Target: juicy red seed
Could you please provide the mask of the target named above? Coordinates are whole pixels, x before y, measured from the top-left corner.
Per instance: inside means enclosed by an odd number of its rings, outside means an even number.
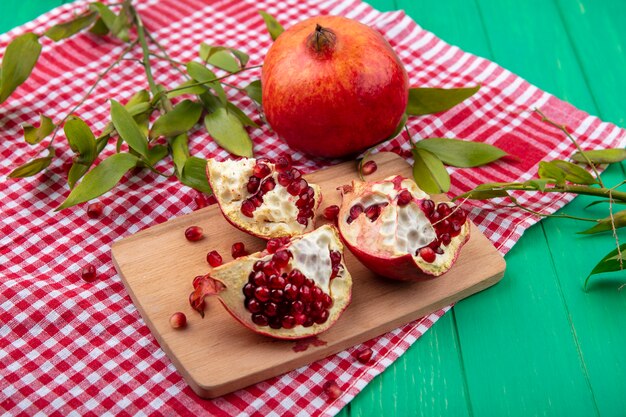
[[[458,236],[460,234],[462,227],[463,226],[455,222],[451,222],[449,230],[452,237]]]
[[[268,324],[268,319],[266,316],[257,313],[252,315],[252,322],[259,326],[267,326]]]
[[[367,216],[371,221],[375,221],[379,216],[381,211],[381,206],[377,205],[373,205],[369,207],[365,210],[366,217]]]
[[[350,210],[350,218],[351,216],[354,220],[355,219],[364,211],[364,207],[360,204],[355,204],[357,205],[352,206]]]
[[[408,190],[403,190],[398,194],[397,201],[397,205],[400,206],[405,206],[409,204],[412,200],[413,198],[411,194]]]
[[[372,349],[367,347],[362,349],[357,352],[357,360],[361,363],[366,364],[371,360],[373,353]]]
[[[286,187],[293,181],[293,177],[291,173],[292,172],[280,172],[277,177],[277,181],[281,186]]]
[[[265,315],[269,317],[273,317],[277,315],[278,311],[278,307],[276,303],[270,302],[265,305],[264,310]]]
[[[308,317],[304,314],[300,313],[297,313],[293,315],[296,323],[296,325],[302,325],[306,322],[307,318]]]
[[[450,244],[451,240],[451,238],[450,234],[446,233],[444,233],[439,236],[439,240],[440,240],[442,244],[446,245],[446,246]]]
[[[268,277],[274,275],[275,275],[279,272],[276,269],[275,265],[272,261],[268,261],[264,263],[263,271]]]
[[[261,206],[263,202],[263,198],[257,194],[257,195],[251,197],[247,200],[251,201],[255,208],[257,208]]]
[[[420,207],[427,217],[430,217],[435,209],[435,204],[432,200],[428,199],[427,199],[420,201]]]
[[[260,179],[254,176],[250,176],[247,185],[247,189],[250,194],[254,194],[258,189],[260,184]]]
[[[89,204],[87,208],[87,213],[88,217],[94,219],[100,217],[102,214],[104,206],[102,203],[98,202],[90,204]]]
[[[286,154],[279,156],[276,160],[275,165],[276,169],[278,172],[282,172],[286,171],[290,169],[292,165],[292,161],[291,157],[287,154]]]
[[[435,226],[436,229],[438,233],[443,233],[450,232],[451,228],[451,223],[449,220],[445,219],[438,222]]]
[[[330,278],[332,279],[336,277],[338,275],[339,271],[339,265],[335,265],[331,267],[333,268],[332,269]]]
[[[429,243],[427,246],[434,250],[439,247],[441,243],[439,239],[436,238],[436,239]]]
[[[444,203],[439,203],[437,206],[437,212],[443,217],[444,217],[448,216],[451,212],[451,207]]]
[[[324,294],[324,297],[322,301],[325,308],[329,308],[333,305],[333,301],[330,295],[328,294]]]
[[[326,207],[323,212],[323,216],[328,220],[332,221],[336,221],[340,210],[339,206],[335,205],[331,205],[331,206]]]
[[[294,317],[289,315],[287,315],[282,318],[282,322],[281,323],[283,328],[287,329],[291,329],[295,327],[296,323],[296,321]]]
[[[270,328],[275,329],[280,329],[282,326],[281,319],[278,317],[273,317],[269,319],[269,324]]]
[[[312,292],[313,300],[316,301],[320,301],[320,303],[323,299],[325,294],[322,290],[322,289],[316,286],[314,286]]]
[[[467,213],[464,209],[460,208],[456,208],[452,215],[452,220],[462,224],[467,220]]]
[[[301,171],[295,168],[292,168],[290,171],[291,178],[295,181],[300,179],[302,175]]]
[[[307,226],[308,222],[308,217],[306,216],[301,216],[299,215],[296,219],[296,221],[300,224],[304,226]]]
[[[169,321],[172,328],[176,329],[180,329],[185,327],[187,322],[185,314],[181,312],[176,312],[171,316]]]
[[[83,267],[81,271],[81,277],[84,281],[89,282],[93,282],[96,278],[96,270],[94,266],[92,265],[88,265],[84,267]]]
[[[241,210],[242,214],[248,217],[252,218],[256,207],[252,201],[250,200],[252,199],[247,199],[242,203]]]
[[[326,322],[328,319],[329,315],[329,311],[327,310],[323,310],[314,318],[314,322],[318,324],[322,324]]]
[[[258,178],[263,178],[265,177],[271,173],[271,168],[270,170],[269,166],[264,163],[258,163],[258,160],[257,163],[254,168],[253,171],[253,175]]]
[[[252,313],[257,313],[261,312],[264,306],[264,305],[257,300],[253,298],[248,300],[247,301],[247,309]]]
[[[296,207],[299,209],[305,209],[309,206],[309,202],[305,199],[299,198],[296,202]]]
[[[276,275],[272,275],[269,279],[268,284],[269,288],[276,289],[284,289],[286,282],[286,280],[281,276]]]
[[[285,285],[284,290],[284,297],[288,300],[292,300],[292,301],[297,299],[298,291],[298,287],[291,283],[289,283]]]
[[[434,262],[436,258],[436,254],[432,248],[428,247],[423,247],[418,250],[419,257],[420,256],[421,256],[423,260],[429,263],[430,263]]]
[[[289,273],[289,274],[288,278],[290,283],[294,284],[295,286],[299,287],[303,285],[305,281],[305,277],[304,276],[299,270],[295,269]]]
[[[202,228],[198,226],[189,226],[185,231],[185,236],[188,241],[198,241],[202,239],[204,237]]]
[[[245,245],[241,242],[237,242],[232,245],[231,250],[231,254],[233,258],[236,258],[247,255],[247,251],[245,249]]]
[[[361,169],[363,175],[369,175],[373,173],[377,170],[377,165],[375,161],[369,160],[371,161],[367,161],[362,167],[362,171]]]
[[[298,300],[291,303],[290,311],[292,314],[296,314],[301,313],[304,311],[305,307],[303,302]]]
[[[283,290],[279,289],[272,289],[270,292],[270,298],[272,301],[279,302],[283,301]]]
[[[430,216],[429,218],[432,223],[439,221],[442,217],[437,211],[434,211]]]
[[[314,323],[312,318],[307,316],[305,322],[301,325],[306,328],[308,327],[311,327]]]
[[[299,290],[299,300],[305,303],[310,302],[312,299],[311,289],[307,286],[301,286]]]
[[[204,279],[204,276],[200,275],[195,277],[192,283],[193,288],[196,289],[198,286],[200,282],[200,281]]]
[[[272,260],[278,268],[284,268],[288,263],[291,256],[290,252],[286,250],[283,249],[278,251],[273,255]]]
[[[331,263],[332,265],[336,265],[340,264],[342,256],[340,252],[338,251],[330,251],[330,255]]]
[[[257,272],[256,272],[252,280],[252,283],[257,286],[263,286],[267,284],[267,279],[265,274],[261,271]]]
[[[208,252],[207,257],[206,256],[207,261],[212,267],[216,267],[221,265],[223,261],[221,255],[215,250],[211,250],[213,251]]]
[[[311,279],[307,279],[309,278],[305,279],[304,285],[311,288],[315,285],[314,281]]]
[[[260,261],[256,261],[253,265],[253,272],[262,271],[264,264],[265,264],[264,261],[258,260]],[[255,274],[251,273],[251,277],[252,276]]]
[[[304,189],[305,191],[308,186],[308,185],[307,181],[303,179],[296,180],[294,180],[287,188],[288,193],[292,195],[293,196],[298,196]]]
[[[273,178],[270,178],[266,180],[261,184],[261,190],[265,193],[266,193],[274,189],[276,184]]]
[[[253,283],[246,283],[243,288],[243,292],[246,297],[253,297],[255,292],[256,287],[255,286]]]
[[[313,313],[317,313],[319,314],[323,309],[324,311],[323,303],[320,301],[316,301],[312,303],[311,304],[311,309]]]
[[[333,400],[338,398],[341,395],[342,391],[334,380],[332,381],[328,381],[323,385],[323,389],[324,393],[328,396],[328,398]]]
[[[260,286],[255,289],[254,297],[259,301],[264,302],[265,302],[269,300],[269,298],[270,292],[268,288],[264,286]]]
[[[266,250],[271,254],[275,253],[278,248],[282,246],[282,242],[280,238],[273,238],[267,241]]]

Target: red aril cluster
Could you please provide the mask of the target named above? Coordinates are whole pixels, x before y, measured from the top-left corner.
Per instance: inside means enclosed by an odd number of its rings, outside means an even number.
[[[428,245],[417,250],[416,256],[420,256],[427,262],[431,263],[435,261],[437,255],[444,255],[444,247],[449,245],[454,237],[460,234],[467,219],[467,214],[465,210],[459,207],[449,205],[443,202],[436,204],[430,199],[425,199],[420,202],[420,207],[433,226],[437,237]]]
[[[366,207],[359,203],[356,203],[350,210],[349,216],[346,221],[349,224],[356,220],[360,215],[364,213],[367,218],[372,222],[377,220],[381,213],[382,209],[388,205],[388,203],[376,203],[369,205]]]

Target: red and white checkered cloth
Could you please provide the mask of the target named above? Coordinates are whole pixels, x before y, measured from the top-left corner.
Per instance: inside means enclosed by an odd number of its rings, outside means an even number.
[[[87,218],[84,207],[75,207],[56,214],[52,211],[67,195],[63,163],[72,157],[64,140],[57,143],[57,157],[47,171],[31,179],[0,183],[1,224],[0,249],[0,409],[11,415],[201,415],[333,415],[406,350],[448,309],[442,310],[366,343],[375,351],[375,363],[366,367],[352,359],[353,348],[281,376],[211,401],[198,398],[184,382],[146,327],[110,262],[111,242],[195,209],[195,191],[146,171],[126,178],[121,185],[98,200],[105,202],[105,217],[95,220]],[[414,138],[458,137],[497,145],[518,157],[474,169],[451,169],[453,195],[484,182],[525,180],[534,176],[540,159],[567,158],[576,150],[561,132],[543,123],[531,110],[537,106],[554,119],[569,126],[584,148],[619,147],[626,143],[626,132],[584,113],[542,91],[495,64],[457,49],[421,28],[402,12],[381,13],[356,0],[299,1],[265,0],[259,1],[135,0],[146,24],[177,61],[194,60],[199,42],[236,47],[251,54],[251,65],[260,64],[271,42],[257,9],[265,10],[288,26],[306,17],[322,14],[337,14],[355,18],[381,31],[395,49],[409,72],[412,85],[446,87],[483,85],[478,94],[444,114],[410,119],[409,126]],[[32,147],[23,142],[20,123],[36,124],[39,112],[61,120],[103,71],[125,49],[124,44],[83,34],[58,44],[43,39],[45,49],[31,78],[0,109],[2,131],[0,173],[4,178],[16,165],[32,158],[40,147]],[[129,59],[110,73],[77,113],[98,132],[107,122],[110,96],[122,101],[147,84],[140,64]],[[483,203],[472,207],[471,217],[502,253],[506,253],[536,219],[527,213]],[[312,160],[292,151],[265,128],[251,131],[256,155],[272,157],[289,150],[300,167],[309,172],[334,162]],[[17,35],[31,30],[41,34],[49,26],[69,19],[88,2],[80,1],[54,10],[0,37],[0,51]],[[519,202],[553,212],[571,200],[568,196],[521,196]],[[191,138],[193,154],[223,158],[229,157],[199,130]],[[165,61],[153,61],[157,81],[171,88],[183,80]],[[378,148],[407,155],[409,140],[404,134]],[[329,401],[320,388],[328,379],[336,379],[344,392],[339,398]],[[85,264],[95,264],[100,280],[91,284],[81,281],[79,271]],[[232,88],[230,97],[250,114],[256,114],[253,102]],[[241,87],[259,76],[259,69],[236,76],[231,82]]]

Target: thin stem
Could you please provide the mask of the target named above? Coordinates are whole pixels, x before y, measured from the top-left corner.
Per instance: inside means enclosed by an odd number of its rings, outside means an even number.
[[[245,93],[246,91],[245,89],[228,83],[222,82],[222,84],[230,88],[232,88]]]
[[[180,69],[179,66],[186,66],[182,62],[172,59],[165,47],[154,37],[153,37],[151,33],[143,28],[147,36],[158,48],[162,52],[163,56],[162,57],[155,54],[154,55],[158,57],[166,60],[173,64],[174,68],[187,78],[189,78],[186,72]]]
[[[618,257],[620,266],[620,270],[624,270],[622,255],[616,229],[615,223],[612,206],[613,205],[612,190],[609,190],[609,214],[611,222],[612,233],[615,240],[617,251],[619,256]]]
[[[245,67],[234,73],[230,73],[226,75],[202,82],[198,82],[179,87],[174,88],[161,93],[161,94],[165,93],[169,93],[177,91],[184,90],[190,87],[199,86],[203,86],[212,83],[216,81],[220,81],[231,76],[236,75],[247,70],[258,68],[262,67],[262,65],[257,65],[255,66]]]
[[[497,187],[493,187],[492,190],[529,191],[538,191],[546,193],[570,193],[580,195],[585,195],[612,198],[616,199],[620,201],[626,202],[626,192],[617,191],[607,188],[599,188],[577,185],[567,185],[555,186],[551,188],[547,188],[543,190],[539,190],[532,186],[521,183],[511,183]]]
[[[539,109],[535,107],[535,111],[541,116],[543,121],[557,128],[563,132],[570,139],[577,149],[585,159],[587,163],[593,171],[600,186],[604,188],[605,187],[600,177],[600,175],[592,161],[588,157],[583,151],[580,147],[578,143],[571,135],[568,131],[566,126],[559,124],[554,121],[550,119]]]
[[[599,221],[595,219],[580,217],[564,214],[549,214],[538,212],[522,205],[513,199],[512,202],[514,206],[519,208],[532,214],[543,217],[565,218],[584,221],[593,222],[597,223]],[[510,207],[512,206],[507,206]]]

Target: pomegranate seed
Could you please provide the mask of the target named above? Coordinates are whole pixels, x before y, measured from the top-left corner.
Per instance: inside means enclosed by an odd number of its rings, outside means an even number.
[[[187,322],[185,314],[181,312],[176,312],[171,316],[169,320],[170,324],[171,327],[175,329],[180,329],[185,327]]]
[[[452,214],[452,220],[461,224],[465,223],[467,219],[467,213],[464,209],[460,208],[456,208],[456,209]]]
[[[84,281],[88,282],[92,282],[96,280],[96,270],[94,266],[92,265],[87,265],[81,269],[81,277]]]
[[[332,268],[330,279],[332,279],[336,277],[338,275],[339,271],[339,266],[337,265],[333,265]]]
[[[296,207],[301,210],[304,209],[306,209],[309,205],[309,203],[307,199],[308,197],[306,198],[299,198],[296,202]]]
[[[316,286],[314,286],[312,292],[313,300],[318,301],[322,301],[324,297],[325,293],[322,290],[322,289]]]
[[[288,251],[283,249],[278,251],[273,255],[272,260],[278,268],[282,268],[286,267],[288,263],[291,256],[291,253]]]
[[[256,273],[255,274],[252,280],[252,283],[257,286],[263,286],[267,284],[267,280],[266,275],[262,272],[260,271]]]
[[[397,205],[400,206],[405,206],[409,204],[412,200],[413,198],[411,194],[408,190],[403,190],[398,194],[397,201]]]
[[[450,235],[453,237],[455,237],[459,235],[461,231],[462,227],[463,226],[455,222],[451,222],[448,230],[450,231]]]
[[[257,160],[257,163],[254,168],[253,171],[253,175],[258,178],[263,178],[270,174],[271,172],[271,168],[270,170],[269,166],[264,163],[259,163]]]
[[[434,262],[436,258],[436,254],[432,248],[428,247],[423,247],[418,250],[419,256],[421,256],[423,260],[429,263],[430,263]]]
[[[323,215],[325,219],[332,221],[336,221],[340,210],[339,206],[335,205],[331,205],[331,206],[326,207],[323,212]]]
[[[279,302],[283,301],[283,290],[281,289],[272,289],[270,292],[270,300],[274,301],[275,302]]]
[[[287,154],[283,154],[276,159],[275,166],[277,171],[280,172],[284,172],[290,169],[292,165],[292,161],[291,157]]]
[[[266,180],[261,184],[261,190],[265,193],[266,193],[274,189],[275,187],[275,182],[273,178],[270,178]]]
[[[330,295],[328,294],[324,294],[323,304],[325,308],[329,308],[333,305],[333,301]]]
[[[355,204],[357,205],[352,206],[350,210],[350,217],[354,219],[355,219],[364,211],[364,207],[360,204]]]
[[[278,312],[278,305],[272,302],[270,302],[265,305],[264,310],[264,314],[268,317],[272,317],[276,316]]]
[[[269,319],[269,324],[270,328],[275,329],[279,329],[282,327],[281,318],[279,317],[273,317]]]
[[[208,204],[207,200],[205,198],[202,194],[197,194],[194,200],[196,204],[197,209],[200,209],[206,207]]]
[[[260,313],[263,308],[263,304],[261,303],[257,300],[253,298],[247,301],[247,309],[252,313]]]
[[[446,245],[446,246],[450,244],[451,240],[451,238],[450,234],[446,233],[442,233],[439,238],[442,244]]]
[[[311,327],[314,323],[312,318],[310,317],[306,317],[306,321],[301,325],[306,328]]]
[[[243,215],[244,215],[251,218],[253,217],[253,214],[256,208],[254,204],[251,200],[252,199],[246,199],[242,204],[240,209]]]
[[[254,194],[258,189],[260,184],[260,180],[258,177],[252,176],[251,176],[247,184],[247,189],[250,194]]]
[[[293,180],[295,181],[300,179],[302,175],[301,171],[295,168],[292,168],[290,172],[290,174]]]
[[[263,202],[263,200],[262,196],[261,196],[257,194],[257,195],[250,197],[248,200],[252,202],[255,208],[257,208],[261,206]]]
[[[296,321],[294,317],[289,315],[287,315],[282,318],[282,322],[281,323],[283,328],[287,329],[291,329],[295,327],[296,323]]]
[[[306,227],[308,223],[308,217],[306,216],[299,215],[296,219],[297,222],[302,225]]]
[[[429,220],[432,222],[430,223],[434,223],[440,220],[443,217],[436,211],[432,211],[434,212],[430,215]]]
[[[366,364],[371,360],[373,353],[372,349],[367,347],[362,349],[357,352],[357,360],[361,363]]]
[[[250,283],[246,283],[243,288],[243,292],[246,297],[250,297],[254,296],[255,288],[256,288],[254,284],[249,282]]]
[[[215,250],[211,250],[213,251],[208,252],[207,257],[206,256],[207,261],[212,267],[216,267],[221,265],[223,261],[221,255]]]
[[[308,182],[304,179],[300,179],[296,181],[294,180],[287,188],[288,193],[292,195],[293,196],[298,196],[304,189],[305,191],[308,186]]]
[[[435,227],[438,233],[443,233],[450,232],[451,227],[451,223],[449,220],[445,219],[438,222]]]
[[[299,300],[305,303],[309,302],[312,300],[312,296],[310,287],[306,286],[301,286],[299,292]]]
[[[330,251],[330,256],[332,266],[340,264],[342,256],[340,252],[338,251]]]
[[[87,208],[87,213],[88,217],[94,219],[100,217],[102,214],[104,206],[102,203],[98,202],[90,204],[89,204]]]
[[[304,276],[298,269],[293,269],[289,274],[289,281],[296,286],[299,287],[303,285],[305,281],[305,277]]]
[[[266,316],[257,313],[252,315],[252,322],[259,326],[267,326],[268,324],[268,319]]]
[[[312,287],[316,285],[315,284],[313,280],[308,278],[306,278],[304,284],[304,285],[308,287]]]
[[[450,215],[451,211],[452,211],[450,207],[445,203],[439,203],[437,206],[437,212],[442,216],[440,217],[445,217],[449,215]]]
[[[260,286],[255,289],[255,293],[254,295],[257,300],[261,302],[265,302],[269,300],[269,298],[270,292],[268,288],[264,286]]]
[[[268,281],[268,284],[269,288],[276,289],[280,289],[282,290],[285,286],[286,282],[284,278],[281,276],[275,275],[271,275]]]
[[[381,211],[381,206],[377,205],[373,205],[369,207],[365,210],[366,217],[367,216],[371,221],[375,221],[380,215]]]
[[[189,226],[185,231],[185,236],[188,241],[198,241],[202,239],[204,237],[202,228],[198,226]]]
[[[420,207],[427,217],[431,216],[435,208],[435,204],[432,200],[428,199],[427,199],[420,201]]]
[[[298,313],[294,315],[294,320],[295,318],[296,325],[302,325],[306,322],[307,318],[306,314]]]
[[[293,177],[291,173],[292,172],[281,172],[283,173],[279,173],[277,177],[277,181],[281,186],[286,187],[293,181]]]
[[[328,310],[322,310],[317,317],[314,318],[314,322],[318,324],[322,324],[326,322],[328,320],[329,314]]]
[[[241,242],[237,242],[232,245],[231,250],[231,254],[233,258],[237,258],[248,254],[246,250],[245,249],[245,245]]]
[[[291,283],[287,283],[284,288],[284,296],[287,300],[291,300],[292,301],[297,299],[298,291],[299,290],[297,286]]]
[[[320,301],[316,301],[311,304],[311,311],[318,314],[321,313],[322,310],[324,310],[323,305],[324,304]]]
[[[377,170],[377,165],[375,161],[371,160],[363,164],[361,171],[363,175],[369,175],[373,173]]]
[[[303,302],[298,300],[291,303],[290,312],[293,314],[303,313],[305,307]]]
[[[279,272],[276,269],[275,264],[271,261],[266,261],[263,268],[263,272],[269,277],[273,276],[271,275],[275,275]]]

